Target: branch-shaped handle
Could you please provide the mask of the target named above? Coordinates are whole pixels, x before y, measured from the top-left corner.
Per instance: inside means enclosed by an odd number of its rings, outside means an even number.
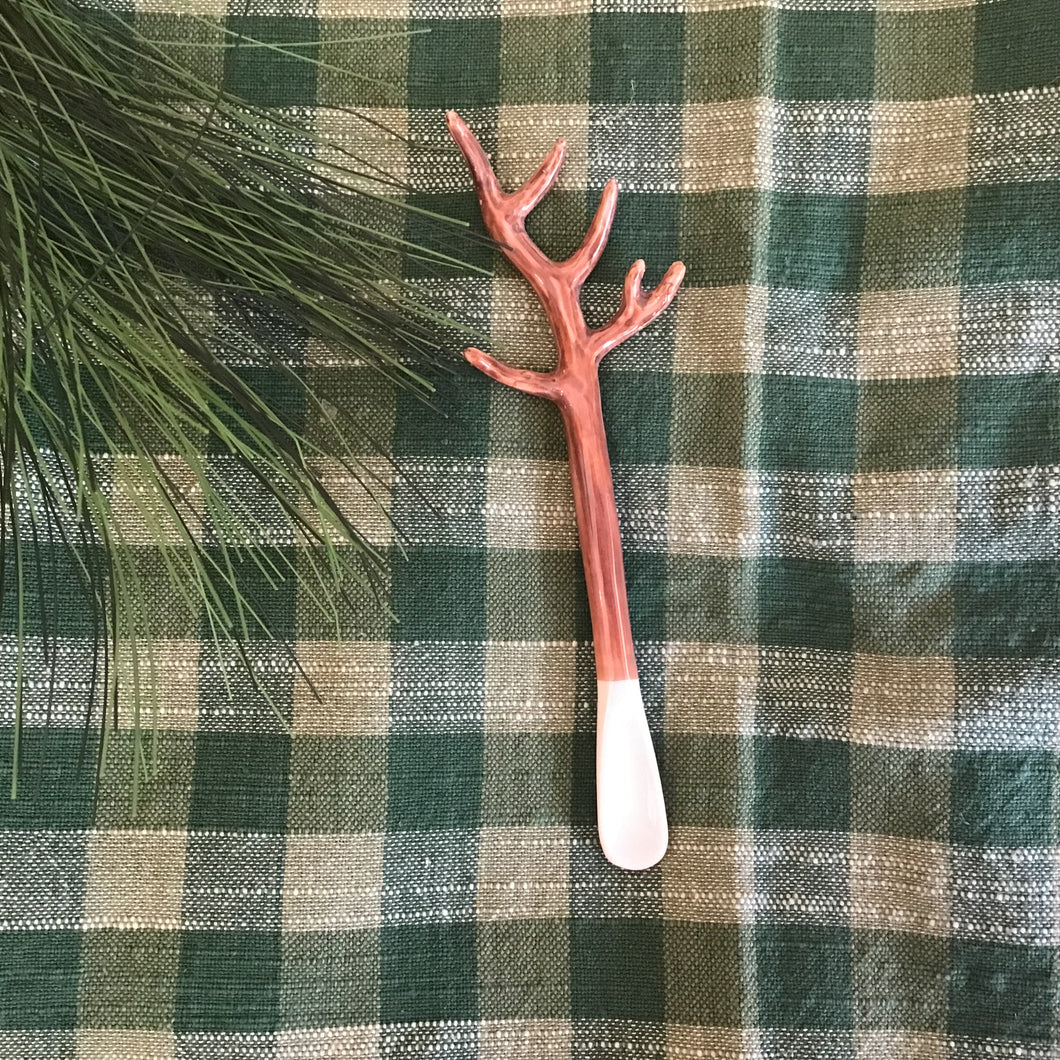
[[[656,288],[646,295],[642,290],[645,262],[635,262],[626,276],[621,306],[607,325],[591,331],[587,326],[579,303],[580,289],[604,252],[615,214],[618,186],[613,179],[606,183],[596,212],[580,247],[564,262],[551,261],[525,232],[525,218],[554,184],[565,156],[565,143],[559,140],[531,178],[516,192],[505,194],[479,142],[455,112],[447,113],[448,126],[471,169],[485,225],[512,264],[526,277],[543,305],[557,343],[557,368],[547,374],[511,366],[472,346],[464,357],[492,379],[524,392],[548,398],[559,405],[567,434],[574,500],[590,605],[598,683],[597,795],[599,835],[605,855],[620,867],[640,870],[656,863],[666,850],[668,836],[664,801],[655,755],[641,697],[628,610],[620,535],[601,405],[597,365],[605,353],[646,326],[671,303],[685,275],[682,263],[672,265]]]

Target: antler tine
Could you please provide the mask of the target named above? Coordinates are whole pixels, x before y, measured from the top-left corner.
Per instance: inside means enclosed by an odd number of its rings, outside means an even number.
[[[682,262],[676,262],[671,265],[657,286],[646,296],[640,291],[645,268],[644,260],[638,260],[630,268],[626,277],[621,308],[607,324],[592,333],[594,359],[598,362],[607,352],[644,328],[668,306],[675,296],[684,278],[686,268]]]
[[[504,363],[475,347],[470,347],[464,350],[464,356],[468,362],[494,380],[523,392],[539,396],[554,398],[555,392],[555,379],[553,374],[517,368]]]
[[[524,217],[533,210],[553,186],[566,157],[567,144],[565,140],[559,139],[538,168],[522,187],[510,195],[517,206],[517,214]]]
[[[562,266],[573,275],[575,283],[581,285],[592,271],[605,249],[615,214],[618,192],[618,182],[612,179],[605,184],[597,210],[581,245]]]
[[[478,140],[457,112],[450,110],[446,112],[446,122],[450,133],[467,162],[476,185],[480,192],[492,199],[503,197],[503,193],[487,156]]]

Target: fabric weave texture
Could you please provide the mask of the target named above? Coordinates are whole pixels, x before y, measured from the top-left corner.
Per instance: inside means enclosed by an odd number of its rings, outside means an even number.
[[[79,760],[88,632],[72,614],[53,728],[31,694],[20,799],[0,802],[0,1058],[551,1060],[570,1057],[746,1060],[977,1060],[1060,1056],[1060,10],[1055,0],[252,0],[141,0],[127,10],[211,76],[340,137],[412,185],[411,202],[480,223],[466,168],[445,133],[443,109],[458,108],[513,188],[562,135],[571,147],[559,184],[533,215],[530,232],[556,258],[577,246],[608,176],[621,181],[617,223],[583,301],[596,322],[616,307],[626,267],[643,256],[649,285],[677,258],[688,265],[687,283],[667,315],[604,360],[601,376],[640,672],[670,810],[671,850],[655,870],[628,875],[603,860],[594,831],[595,672],[562,430],[553,407],[498,386],[462,364],[438,381],[446,419],[290,337],[334,405],[370,408],[401,474],[377,465],[408,556],[358,485],[334,469],[331,485],[393,556],[390,591],[397,624],[367,603],[344,611],[344,641],[315,621],[294,583],[262,598],[272,626],[322,692],[317,701],[278,645],[257,645],[261,673],[290,720],[285,732],[245,681],[231,702],[200,630],[161,623],[166,663],[159,779],[132,820],[123,771],[109,771],[98,794]],[[509,362],[546,369],[553,358],[544,318],[524,282],[482,243],[473,273],[422,277]],[[342,112],[353,105],[409,138],[369,137]],[[218,54],[225,27],[281,46]]]

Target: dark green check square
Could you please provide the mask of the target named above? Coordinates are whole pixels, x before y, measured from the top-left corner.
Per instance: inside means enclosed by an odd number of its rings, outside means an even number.
[[[960,656],[1028,657],[1052,656],[1060,646],[1060,610],[1056,605],[1060,595],[1060,565],[1055,560],[1002,563],[962,563],[957,568],[954,593],[955,613],[954,648]]]
[[[488,586],[488,634],[502,638],[561,640],[592,638],[581,555],[575,550],[544,550],[490,549],[486,555]]]
[[[628,918],[574,918],[569,921],[570,933],[570,1015],[572,1019],[629,1020],[660,1022],[665,1018],[665,984],[660,974],[663,967],[663,929],[660,921]]]
[[[672,385],[670,441],[671,460],[674,464],[716,468],[740,468],[743,464],[743,451],[748,399],[748,377],[741,373],[683,373],[673,377]]]
[[[196,736],[195,763],[188,825],[191,829],[281,833],[286,829],[287,779],[289,760],[289,739],[285,734],[212,732],[199,731]]]
[[[754,814],[757,828],[768,829],[844,832],[850,829],[850,749],[848,744],[839,741],[775,736],[758,736],[754,742],[754,765],[755,771]]]
[[[682,102],[682,94],[683,19],[675,13],[628,13],[609,12],[593,14],[591,22],[591,66],[590,99],[595,103],[623,104],[657,102]]]
[[[81,978],[91,989],[82,989],[78,1010],[78,1025],[87,1027],[165,1030],[173,1026],[175,998],[181,949],[181,935],[178,931],[107,929],[84,932],[81,953]]]
[[[393,438],[393,453],[395,457],[419,457],[435,459],[481,457],[486,454],[489,440],[489,405],[491,389],[498,385],[462,361],[448,378],[434,378],[436,407],[445,410],[444,418],[436,412],[425,409],[422,400],[405,391],[399,393],[396,404]]]
[[[501,19],[496,17],[469,17],[465,18],[413,19],[410,23],[409,60],[406,85],[408,105],[413,108],[446,109],[469,109],[493,106],[500,102]]]
[[[1032,86],[1056,85],[1060,80],[1060,21],[1054,0],[996,0],[991,3],[976,7],[975,64],[974,91],[978,93],[1005,93]]]
[[[181,731],[160,731],[156,738],[149,735],[145,738],[146,753],[150,756],[153,748],[157,748],[157,771],[148,783],[140,783],[135,809],[132,804],[130,767],[132,760],[133,737],[130,731],[122,730],[108,737],[108,767],[99,779],[94,823],[97,828],[149,828],[184,829],[187,825],[191,797],[195,755],[195,734]]]
[[[1012,181],[996,184],[972,185],[964,191],[965,202],[963,258],[959,279],[965,284],[1016,283],[1031,281],[1055,282],[1060,273],[1060,232],[1053,222],[1060,211],[1060,180],[1021,183]]]
[[[1048,846],[1051,841],[1052,804],[1055,766],[1055,757],[1048,752],[1023,750],[993,750],[989,751],[957,751],[953,757],[952,801],[950,839],[955,843],[986,846]]]
[[[776,34],[776,93],[779,98],[807,100],[863,100],[872,98],[873,90],[875,12],[782,10],[778,11]]]
[[[394,734],[389,737],[388,802],[387,827],[392,830],[469,829],[478,827],[481,820],[481,796],[483,753],[483,736],[478,733],[422,733]]]
[[[853,581],[853,620],[854,644],[857,650],[883,654],[916,655],[947,655],[952,652],[954,610],[953,569],[950,565],[918,562],[904,563],[879,563],[856,564]]]
[[[866,231],[866,199],[862,196],[773,191],[769,195],[769,235],[767,253],[768,283],[776,287],[807,289],[820,292],[854,290],[859,284],[862,240],[868,238]]]
[[[291,741],[286,828],[293,833],[345,833],[383,831],[387,809],[387,739],[382,735],[358,736],[297,736]]]
[[[76,1028],[78,1003],[80,932],[75,930],[38,929],[0,931],[0,1030],[50,1031]]]
[[[767,76],[766,56],[772,51],[777,14],[767,7],[746,7],[732,10],[717,10],[687,13],[685,17],[685,95],[687,102],[714,102],[749,99],[765,91]]]
[[[405,278],[437,282],[442,279],[465,278],[474,270],[492,271],[500,253],[484,233],[479,205],[468,178],[461,176],[458,191],[409,192],[405,199],[407,207],[403,237],[409,245],[434,249],[454,260],[448,262],[425,260],[422,255],[404,254],[400,255],[400,267]],[[425,437],[438,431],[443,439],[453,427],[439,411],[432,415],[425,411],[422,400],[402,392],[396,423],[399,431],[407,426]],[[454,402],[457,387],[464,389],[466,377],[480,374],[461,361],[453,374],[433,373],[430,378],[436,389],[434,406],[448,415],[457,408]],[[421,159],[416,139],[408,144],[408,169],[411,175],[435,165],[432,153]],[[463,174],[467,167],[454,147],[448,163],[454,173]],[[468,230],[431,218],[430,213],[468,224]],[[489,136],[476,128],[485,149],[490,150]],[[411,412],[403,415],[401,400]]]
[[[223,608],[239,630],[242,618],[246,620],[246,639],[258,641],[293,641],[296,634],[298,580],[295,573],[298,557],[295,547],[273,546],[262,544],[255,547],[254,554],[229,548],[225,557],[219,547],[210,546],[206,550],[210,562],[226,573],[225,583],[217,579],[217,610]],[[212,640],[207,618],[203,616],[203,641]],[[264,521],[267,517],[258,509],[255,514]],[[243,501],[254,511],[254,506],[243,496]],[[243,599],[237,604],[236,590]]]
[[[951,10],[880,10],[876,15],[876,63],[875,96],[884,100],[911,100],[945,98],[970,94],[973,75],[973,53],[975,8],[970,6]]]
[[[960,280],[964,248],[962,234],[964,189],[948,189],[872,195],[867,199],[861,284],[866,289],[900,289],[954,285]]]
[[[334,930],[315,932],[285,932],[282,941],[282,979],[279,1026],[293,1029],[346,1026],[372,1023],[378,1019],[380,958],[378,932],[374,930]]]
[[[752,562],[711,556],[692,556],[668,555],[666,559],[667,593],[667,637],[672,640],[687,641],[745,643],[753,637],[752,625],[755,615],[748,613],[748,598],[754,599],[756,579]]]
[[[685,283],[690,286],[728,286],[748,283],[754,274],[756,229],[764,225],[768,199],[753,189],[729,189],[719,191],[681,195],[679,203],[679,256],[687,268]]]
[[[482,821],[492,827],[563,825],[569,821],[571,761],[571,740],[568,733],[494,733],[484,736]]]
[[[269,1033],[279,1027],[282,965],[282,935],[278,932],[238,931],[190,931],[182,934],[173,1028],[176,1032]]]
[[[856,832],[941,841],[948,838],[950,826],[950,761],[948,752],[911,748],[896,748],[854,744],[850,750],[851,802],[851,827]]]
[[[679,256],[678,233],[682,202],[677,195],[666,192],[644,192],[622,197],[611,230],[607,247],[593,275],[594,281],[621,285],[632,263],[639,259],[645,259],[647,282],[655,283]],[[597,193],[589,192],[594,210]]]
[[[664,924],[666,1016],[667,1023],[714,1027],[737,1027],[741,1024],[742,973],[738,926],[733,924],[706,924],[677,921],[669,921]]]
[[[502,99],[505,104],[522,104],[545,103],[552,105],[584,103],[589,98],[590,64],[585,60],[590,51],[590,18],[583,14],[558,12],[547,17],[505,17],[502,22],[500,63]]]
[[[757,600],[759,642],[766,645],[809,647],[838,651],[850,650],[853,645],[852,565],[846,562],[782,558],[762,558],[758,563],[759,578]]]
[[[969,1038],[1045,1043],[1050,1040],[1055,1012],[1054,973],[1055,952],[1049,948],[962,939],[950,943],[948,1034]]]
[[[961,467],[1019,467],[1060,463],[1060,381],[1053,372],[1002,376],[963,375],[957,385],[957,407],[959,434],[959,459]]]
[[[566,1019],[570,1009],[569,954],[570,947],[567,923],[562,920],[536,919],[526,920],[480,922],[477,928],[479,994],[479,1011],[482,1020],[520,1019]]]
[[[377,576],[374,584],[361,580],[356,569],[340,574],[332,584],[336,587],[322,598],[315,571],[327,570],[323,549],[315,548],[315,554],[311,553],[310,546],[302,546],[297,550],[298,583],[297,626],[299,638],[303,640],[328,640],[336,637],[336,612],[338,620],[338,631],[343,639],[381,641],[391,635],[393,620],[386,607],[391,602],[392,572],[407,560],[396,545],[389,550],[389,567]],[[296,672],[291,680],[304,685],[304,677]]]
[[[667,464],[669,455],[670,414],[672,377],[668,372],[643,370],[635,373],[609,371],[605,366],[600,374],[601,397],[610,458],[613,464]]]
[[[761,379],[761,403],[766,412],[759,450],[759,463],[764,470],[828,473],[852,472],[855,467],[855,447],[857,431],[857,386],[853,381],[803,376],[767,375]]]
[[[957,378],[943,377],[930,379],[873,380],[860,384],[857,396],[857,419],[858,425],[857,466],[859,471],[892,471],[953,467],[956,455],[958,387]]]
[[[443,924],[387,925],[381,931],[380,1001],[379,1014],[383,1022],[395,1022],[477,1019],[479,1014],[476,927],[475,923],[447,923]]]
[[[848,928],[823,924],[806,925],[792,924],[760,925],[755,930],[755,946],[759,990],[759,1018],[762,1026],[795,1029],[848,1030],[853,1027],[852,968],[851,934]]]
[[[39,553],[41,566],[39,573],[29,548],[23,548],[23,633],[29,637],[43,636],[46,630],[50,637],[84,638],[86,650],[91,653],[94,608],[89,606],[91,588],[81,568],[78,556],[73,549],[59,543],[53,544],[42,542]],[[16,634],[18,619],[17,590],[5,593],[0,614],[0,630],[13,638]],[[4,549],[3,564],[4,586],[18,586],[17,556],[12,546]],[[145,560],[157,558],[157,551],[134,546],[131,557],[138,574],[145,566]],[[90,548],[81,555],[86,564],[91,552],[99,562],[97,570],[106,570],[101,549]],[[98,656],[99,673],[102,672],[103,648],[101,638]],[[157,570],[149,570],[144,580],[150,583]],[[149,598],[154,585],[148,584],[144,598]],[[26,530],[27,539],[32,542],[32,530]]]
[[[503,386],[495,385],[490,395],[490,455],[499,458],[567,461],[567,449],[563,425],[557,407],[550,401],[525,395]],[[503,359],[503,351],[496,354]]]
[[[318,105],[329,107],[352,106],[359,107],[404,107],[406,100],[405,80],[408,68],[409,41],[407,20],[401,19],[360,18],[330,18],[320,20],[318,54],[322,65],[315,70]]]
[[[396,564],[392,572],[393,589],[390,603],[398,620],[392,636],[401,640],[478,640],[484,637],[488,625],[484,598],[487,586],[486,551],[481,549],[427,548],[417,547],[408,550],[406,561]]]
[[[670,732],[665,737],[664,771],[669,819],[672,826],[682,827],[731,828],[736,827],[739,790],[737,771],[738,756],[737,737],[723,734],[685,733]]]
[[[635,642],[659,642],[664,639],[669,616],[666,589],[666,558],[663,554],[626,550],[624,563],[627,587],[627,594],[632,631]]]
[[[356,457],[376,457],[379,452],[388,450],[394,427],[397,387],[374,369],[344,365],[311,367],[305,370],[306,385],[319,397],[320,405],[310,404],[306,409],[305,437],[327,451],[348,453]],[[339,431],[346,444],[338,449]]]
[[[911,933],[858,930],[852,936],[856,1026],[865,1030],[925,1032],[943,1035],[946,1031],[947,1007],[946,987],[950,942],[945,939]]]
[[[256,105],[264,107],[311,107],[316,101],[316,76],[314,63],[319,57],[319,22],[314,18],[280,15],[230,15],[227,20],[228,31],[241,37],[230,36],[225,54],[225,80],[229,90]]]
[[[11,727],[3,727],[0,733],[0,829],[79,829],[88,827],[93,822],[93,800],[98,749],[95,735],[91,735],[82,743],[82,731],[55,727],[47,729],[24,727],[20,736],[18,798],[10,799],[14,735]]]

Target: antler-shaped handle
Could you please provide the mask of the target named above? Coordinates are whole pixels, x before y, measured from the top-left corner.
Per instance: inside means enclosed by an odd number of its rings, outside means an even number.
[[[684,277],[683,263],[673,263],[657,287],[647,294],[641,288],[646,263],[638,259],[627,272],[621,306],[609,322],[596,330],[587,327],[580,305],[580,290],[604,251],[615,213],[619,185],[613,180],[606,182],[597,211],[579,248],[564,262],[554,262],[541,251],[525,232],[525,218],[552,187],[565,158],[566,144],[560,139],[530,179],[510,195],[503,191],[479,142],[455,111],[447,112],[447,126],[470,167],[486,228],[512,264],[531,284],[547,315],[557,348],[557,368],[546,373],[512,367],[473,347],[464,352],[468,361],[499,383],[554,401],[561,411],[568,443],[576,516],[588,590],[598,682],[597,773],[598,828],[604,853],[613,863],[628,869],[648,868],[662,858],[668,839],[665,807],[654,750],[643,707],[631,635],[619,527],[600,398],[598,364],[606,353],[645,327],[671,303]]]

